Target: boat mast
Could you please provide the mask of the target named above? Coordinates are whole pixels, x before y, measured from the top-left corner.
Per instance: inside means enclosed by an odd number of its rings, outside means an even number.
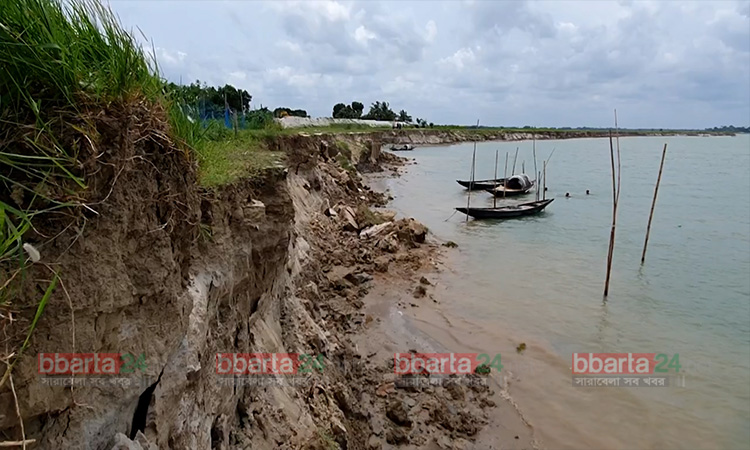
[[[467,200],[467,211],[466,220],[468,223],[469,217],[469,210],[470,206],[471,192],[473,188],[475,176],[475,166],[476,146],[476,142],[474,142],[474,147],[473,152],[471,169],[470,174],[470,185]]]
[[[532,149],[534,162],[534,169],[535,177],[536,179],[538,173],[537,168],[536,156],[535,147],[535,134],[532,134],[533,141],[533,145]],[[539,189],[537,189],[537,197],[536,199],[538,202],[539,198]],[[534,181],[536,181],[538,187],[538,179]]]
[[[508,184],[507,171],[508,162],[509,154],[510,153],[506,152],[506,157],[504,175],[504,180],[505,178],[504,185],[503,196],[505,199]]]
[[[496,198],[497,198],[494,194],[496,190],[497,186],[497,176],[498,156],[499,150],[496,149],[495,167],[493,185],[494,183],[493,190],[493,208],[496,208]]]

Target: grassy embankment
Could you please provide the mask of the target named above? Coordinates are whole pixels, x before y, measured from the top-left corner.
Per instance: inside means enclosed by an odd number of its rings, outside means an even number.
[[[65,275],[26,241],[44,242],[54,237],[39,234],[38,230],[51,220],[74,225],[81,217],[90,193],[86,182],[99,171],[100,157],[105,152],[118,152],[115,143],[100,135],[102,120],[111,120],[105,128],[112,126],[113,111],[147,110],[148,121],[127,126],[158,127],[157,133],[165,132],[173,146],[162,151],[177,151],[188,160],[198,162],[201,184],[214,186],[229,182],[270,164],[278,159],[256,144],[268,130],[240,134],[239,138],[216,127],[205,127],[188,117],[183,106],[172,98],[152,59],[122,27],[110,10],[96,1],[80,0],[14,0],[0,3],[0,116],[0,323],[6,331],[17,324],[19,285],[32,265],[37,264],[48,276],[40,278],[42,288],[31,324],[19,334],[27,336],[24,343],[0,355],[0,387],[7,381],[14,365],[22,355],[53,291],[60,288]]]

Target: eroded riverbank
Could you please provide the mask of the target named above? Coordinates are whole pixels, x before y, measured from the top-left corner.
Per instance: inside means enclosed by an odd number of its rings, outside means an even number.
[[[374,162],[358,160],[356,152],[319,137],[294,137],[275,143],[286,155],[287,167],[273,167],[256,177],[205,192],[196,187],[189,164],[178,171],[168,159],[157,162],[161,154],[134,148],[121,171],[99,181],[101,189],[110,192],[83,230],[74,230],[57,223],[41,223],[39,229],[55,236],[51,243],[29,237],[45,261],[54,261],[66,289],[54,292],[25,354],[13,372],[14,389],[3,385],[0,429],[6,438],[48,448],[115,449],[193,448],[350,449],[453,447],[455,442],[471,445],[491,421],[497,392],[483,384],[442,386],[414,390],[394,382],[392,353],[377,345],[374,354],[355,340],[379,343],[400,325],[363,311],[368,291],[381,288],[386,298],[395,298],[438,261],[438,246],[427,237],[428,230],[416,221],[371,211],[369,206],[384,206],[385,198],[362,183],[353,165],[361,163],[372,171],[389,164],[389,172],[398,172],[398,159],[384,154]],[[138,355],[137,371],[95,383],[88,375],[40,377],[35,355],[82,353]],[[287,375],[224,371],[222,360],[260,353],[315,358],[314,370]],[[32,304],[46,265],[33,265],[23,296],[14,300],[14,305]],[[529,442],[519,424],[519,431],[501,436],[507,444]],[[157,194],[171,188],[178,196],[161,197]],[[394,340],[391,348],[408,347],[406,341]],[[29,307],[19,320],[29,321]],[[25,426],[20,428],[16,407]]]

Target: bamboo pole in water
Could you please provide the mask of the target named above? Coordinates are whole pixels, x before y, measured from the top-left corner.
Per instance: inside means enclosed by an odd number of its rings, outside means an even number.
[[[516,164],[519,148],[517,146],[516,152],[514,158],[512,169],[512,177],[515,173],[515,170]]]
[[[661,178],[667,149],[667,145],[665,142],[664,146],[661,161],[657,179],[655,187],[654,195],[650,212],[644,244],[641,261],[641,265],[643,265],[645,261],[645,257],[649,238],[650,230],[659,188]]]
[[[509,154],[510,153],[506,152],[506,159],[505,164],[504,177],[505,181],[504,182],[504,187],[503,196],[505,199],[506,190],[508,185],[507,174],[507,170]]]
[[[470,186],[467,199],[467,209],[466,220],[468,223],[469,217],[468,210],[470,207],[471,192],[473,188],[473,185],[475,177],[475,166],[476,146],[476,142],[474,142],[474,146],[472,159],[472,163],[470,177]]]
[[[543,166],[542,185],[543,183],[542,192],[543,199],[546,199],[546,169],[547,161],[544,161]]]
[[[494,178],[493,182],[494,186],[493,187],[493,191],[496,189],[497,185],[497,174],[498,158],[499,150],[496,150],[495,167],[494,174]],[[493,193],[493,208],[496,208],[496,198],[497,198]]]
[[[620,166],[619,143],[618,141],[617,162],[617,175],[615,172],[615,153],[612,142],[612,134],[610,130],[610,143],[611,165],[613,188],[613,213],[611,230],[608,254],[606,275],[604,293],[604,297],[608,296],[609,285],[611,273],[611,267],[612,263],[615,239],[617,208],[620,191]],[[617,128],[616,110],[615,112],[615,124]]]
[[[535,178],[537,187],[536,196],[536,200],[539,201],[540,199],[540,182],[541,174],[542,173],[538,172],[535,174]]]
[[[533,134],[532,149],[534,166],[534,170],[535,178],[537,178],[537,174],[538,174],[536,157],[535,146],[535,138]],[[538,202],[539,198],[539,191],[538,187],[539,181],[540,180],[536,179],[537,189],[537,194],[536,199]]]

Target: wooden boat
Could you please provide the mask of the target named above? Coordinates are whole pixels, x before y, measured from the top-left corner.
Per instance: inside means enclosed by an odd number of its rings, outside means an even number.
[[[496,197],[506,197],[522,195],[530,192],[536,183],[536,180],[532,180],[525,174],[519,174],[511,177],[501,186],[495,188],[485,189]]]
[[[544,210],[554,199],[542,200],[514,205],[491,208],[460,207],[454,208],[460,212],[466,214],[476,219],[504,219],[536,214]]]
[[[390,150],[393,151],[410,151],[414,149],[415,148],[414,146],[410,144],[405,144],[397,145],[393,144],[395,145],[391,145]]]
[[[468,180],[456,180],[460,185],[468,189],[475,190],[484,190],[493,189],[494,187],[504,185],[505,181],[505,178],[501,178],[497,179],[491,179],[470,181]]]
[[[536,179],[531,181],[531,186],[522,188],[515,189],[504,185],[495,188],[485,189],[485,190],[496,197],[500,198],[505,197],[511,197],[528,194],[532,189],[536,183]]]

